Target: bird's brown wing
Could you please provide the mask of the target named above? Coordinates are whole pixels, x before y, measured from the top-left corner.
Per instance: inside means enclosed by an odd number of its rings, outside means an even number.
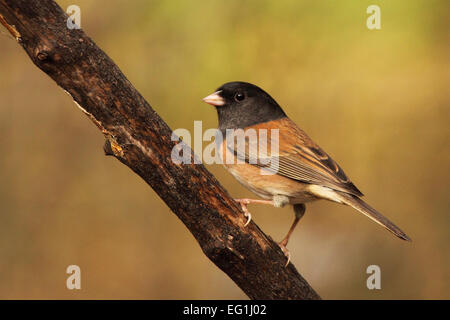
[[[304,182],[328,187],[335,190],[341,191],[358,196],[363,195],[350,180],[336,162],[306,135],[307,134],[288,118],[284,118],[278,120],[262,123],[247,128],[241,132],[245,141],[245,148],[241,147],[237,144],[238,138],[234,139],[227,138],[227,147],[235,154],[238,159],[259,167],[262,167],[274,173],[296,180]],[[267,152],[261,152],[261,148],[261,141],[267,141],[266,148]],[[251,128],[255,131],[259,139],[252,139]],[[266,129],[267,135],[267,140],[261,133],[261,129]],[[278,128],[278,139],[272,130]],[[278,149],[275,142],[278,141]]]

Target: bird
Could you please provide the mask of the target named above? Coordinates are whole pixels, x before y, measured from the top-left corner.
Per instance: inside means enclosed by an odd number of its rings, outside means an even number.
[[[278,244],[286,257],[288,266],[290,259],[290,253],[287,247],[290,238],[298,223],[305,213],[306,203],[322,199],[350,206],[365,215],[391,232],[402,240],[411,241],[409,237],[398,227],[384,216],[361,199],[363,194],[352,182],[337,163],[298,126],[286,114],[281,107],[269,94],[259,87],[248,82],[235,81],[224,84],[202,100],[215,107],[218,115],[218,130],[222,138],[219,144],[219,152],[221,160],[227,171],[243,185],[262,199],[235,199],[240,205],[247,219],[245,226],[251,221],[251,215],[247,206],[251,204],[266,204],[276,207],[293,206],[295,218],[285,237]],[[258,149],[258,145],[265,147],[265,153]]]

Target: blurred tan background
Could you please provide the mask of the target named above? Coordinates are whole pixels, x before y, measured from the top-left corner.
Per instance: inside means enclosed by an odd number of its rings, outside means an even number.
[[[315,289],[326,299],[450,299],[449,172],[449,45],[448,1],[176,1],[71,1],[58,1],[64,9],[72,3],[81,6],[81,26],[119,66],[130,80],[171,127],[192,129],[194,120],[203,120],[204,129],[217,126],[216,111],[200,100],[224,82],[235,80],[249,81],[267,90],[296,122],[337,161],[366,196],[365,200],[392,219],[413,239],[412,243],[401,242],[379,226],[350,208],[326,202],[310,204],[290,243],[292,262]],[[225,299],[247,298],[239,288],[204,256],[194,238],[176,217],[143,181],[115,159],[103,155],[103,136],[54,82],[34,66],[19,45],[1,28],[0,45],[0,298],[129,299]],[[292,208],[278,209],[255,205],[250,207],[254,219],[263,230],[277,240],[283,237],[293,219]],[[218,165],[208,167],[235,197],[252,196]],[[82,290],[66,290],[66,267],[72,263],[81,266]],[[380,265],[382,274],[382,289],[369,291],[366,286],[366,267],[372,264]],[[366,26],[366,8],[372,4],[380,4],[382,30],[369,31]]]

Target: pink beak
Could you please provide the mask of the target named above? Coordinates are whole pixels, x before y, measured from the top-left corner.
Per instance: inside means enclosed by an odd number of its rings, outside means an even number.
[[[221,91],[222,90],[219,90],[204,98],[202,100],[207,103],[214,106],[222,106],[225,104],[225,100],[219,95]]]

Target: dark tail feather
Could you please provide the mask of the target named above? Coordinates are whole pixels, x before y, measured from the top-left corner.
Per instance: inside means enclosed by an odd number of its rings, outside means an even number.
[[[384,227],[398,237],[402,239],[408,241],[412,240],[398,227],[381,214],[371,207],[361,199],[357,197],[343,192],[338,192],[342,197],[342,201],[346,204],[352,207]]]

